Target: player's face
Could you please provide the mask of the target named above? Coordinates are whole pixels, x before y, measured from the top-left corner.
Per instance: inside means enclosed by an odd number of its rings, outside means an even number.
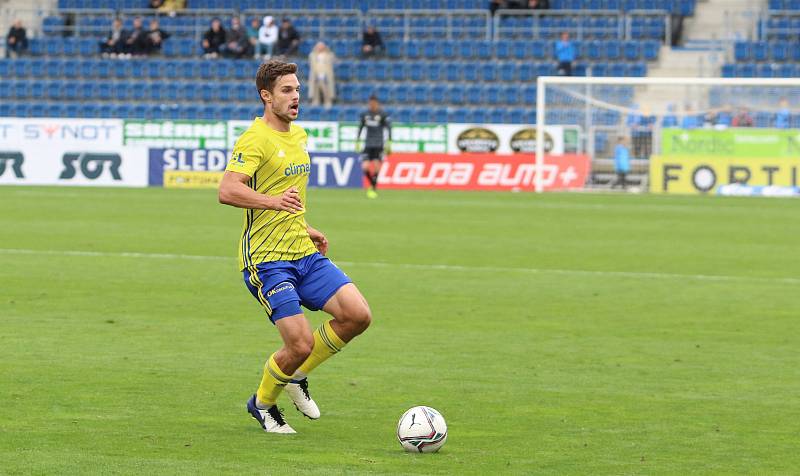
[[[298,78],[295,74],[288,74],[280,77],[276,83],[271,96],[271,101],[267,105],[272,109],[273,114],[285,122],[290,122],[297,119],[299,109],[300,85]]]

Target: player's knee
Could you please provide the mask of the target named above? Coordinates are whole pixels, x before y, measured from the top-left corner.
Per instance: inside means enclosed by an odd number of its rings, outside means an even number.
[[[294,359],[296,359],[302,362],[311,354],[314,343],[314,337],[310,334],[299,339],[296,339],[287,346],[287,350],[290,352]]]
[[[354,331],[359,334],[365,331],[371,323],[372,319],[371,311],[367,305],[365,304],[359,306],[355,306],[349,313],[348,320],[353,328]]]

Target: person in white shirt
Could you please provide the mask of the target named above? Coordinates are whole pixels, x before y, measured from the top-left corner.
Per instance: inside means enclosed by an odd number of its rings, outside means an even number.
[[[310,76],[309,81],[310,96],[312,101],[312,105],[318,106],[323,101],[325,108],[330,108],[335,98],[334,64],[336,60],[335,55],[326,44],[319,41],[309,55]]]
[[[256,45],[255,56],[256,60],[262,56],[265,60],[273,56],[274,46],[278,38],[278,28],[272,16],[265,16],[263,19],[263,25],[259,28],[258,37],[258,44]]]

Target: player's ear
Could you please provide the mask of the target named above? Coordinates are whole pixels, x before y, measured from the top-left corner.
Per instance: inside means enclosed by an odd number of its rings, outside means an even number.
[[[271,103],[272,101],[272,97],[271,93],[267,90],[262,88],[259,92],[262,99],[265,103]]]

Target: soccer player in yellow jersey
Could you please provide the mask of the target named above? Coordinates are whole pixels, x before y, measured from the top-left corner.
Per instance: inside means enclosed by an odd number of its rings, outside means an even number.
[[[283,339],[283,346],[268,358],[259,387],[247,404],[248,411],[267,432],[296,433],[285,421],[275,402],[284,388],[300,412],[312,419],[320,418],[320,411],[308,392],[307,375],[367,328],[372,320],[367,302],[349,278],[325,256],[328,248],[326,236],[306,223],[305,210],[308,177],[310,172],[310,158],[306,149],[307,136],[304,129],[291,123],[298,117],[300,84],[296,75],[297,65],[273,59],[259,67],[256,77],[257,89],[265,110],[237,141],[219,188],[219,202],[244,209],[244,221],[239,250],[239,262],[246,286],[263,307]],[[333,317],[313,331],[301,309],[301,305],[311,310],[323,310]]]

